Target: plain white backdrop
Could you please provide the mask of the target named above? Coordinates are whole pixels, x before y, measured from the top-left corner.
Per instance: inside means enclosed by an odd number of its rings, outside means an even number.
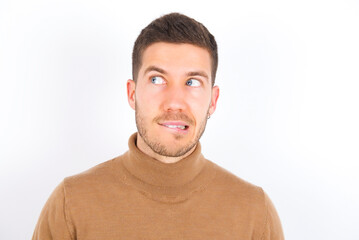
[[[263,188],[274,202],[282,221],[286,239],[297,240],[318,240],[359,239],[358,224],[359,204],[359,109],[359,6],[358,1],[342,0],[333,1],[315,0],[289,1],[282,0],[264,1],[132,1],[126,2],[107,0],[96,1],[0,0],[0,239],[9,240],[30,239],[42,207],[55,187],[64,177],[78,173],[121,154],[126,151],[128,138],[136,129],[133,110],[128,106],[126,95],[126,80],[131,78],[131,54],[133,43],[142,28],[155,18],[170,12],[181,12],[201,22],[215,35],[219,48],[219,66],[216,81],[221,90],[217,110],[208,123],[206,131],[201,140],[204,156],[244,179]]]

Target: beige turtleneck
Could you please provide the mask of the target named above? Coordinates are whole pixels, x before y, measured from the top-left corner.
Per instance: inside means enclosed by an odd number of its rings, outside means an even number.
[[[136,133],[129,138],[129,151],[118,157],[98,165],[80,174],[65,178],[54,191],[48,200],[41,213],[32,240],[62,239],[93,240],[97,239],[116,240],[120,239],[133,240],[146,239],[150,240],[167,239],[209,239],[228,240],[233,239],[250,240],[279,240],[284,239],[280,221],[273,205],[265,192],[260,188],[242,180],[229,172],[203,157],[199,143],[191,155],[175,163],[163,163],[144,154],[136,146]]]

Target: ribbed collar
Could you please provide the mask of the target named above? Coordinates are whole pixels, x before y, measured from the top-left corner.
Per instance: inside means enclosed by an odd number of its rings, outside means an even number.
[[[199,190],[203,190],[207,184],[214,176],[214,169],[210,161],[206,160],[201,153],[201,145],[198,143],[195,150],[188,156],[175,163],[164,163],[151,157],[140,151],[136,145],[137,133],[135,133],[128,139],[129,151],[122,156],[121,162],[125,170],[125,171],[121,173],[125,175],[122,178],[126,183],[133,186],[147,195],[158,200],[174,202],[184,200],[192,193]]]

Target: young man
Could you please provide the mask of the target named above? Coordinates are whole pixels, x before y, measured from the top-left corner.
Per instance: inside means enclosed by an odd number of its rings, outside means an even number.
[[[133,134],[129,140],[129,150],[124,154],[80,174],[66,178],[53,192],[42,211],[32,239],[44,240],[51,239],[87,239],[124,239],[128,240],[137,239],[238,239],[279,240],[284,239],[279,218],[271,201],[261,188],[244,181],[203,157],[199,140],[205,129],[207,119],[214,113],[220,89],[214,85],[217,63],[217,47],[215,39],[201,23],[178,13],[172,13],[155,20],[144,29],[136,40],[133,51],[133,80],[128,80],[127,85],[128,102],[135,111],[138,133]]]

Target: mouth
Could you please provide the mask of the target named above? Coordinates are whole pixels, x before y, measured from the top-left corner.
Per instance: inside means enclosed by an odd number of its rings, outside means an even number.
[[[189,128],[189,125],[183,122],[166,122],[162,123],[159,123],[159,125],[178,132],[187,132]]]

